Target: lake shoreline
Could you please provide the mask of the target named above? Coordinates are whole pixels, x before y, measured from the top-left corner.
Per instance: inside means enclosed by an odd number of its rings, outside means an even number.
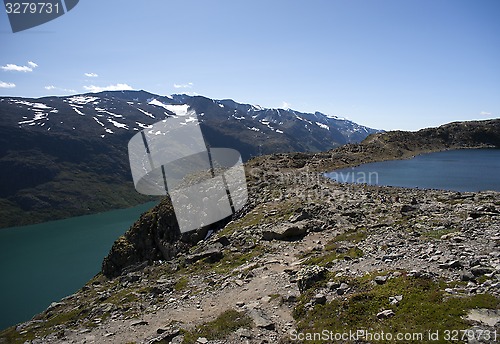
[[[382,186],[394,186],[407,188],[428,189],[463,192],[496,191],[500,191],[500,185],[495,171],[500,170],[500,165],[496,162],[500,160],[499,149],[480,148],[478,149],[452,149],[422,154],[406,159],[378,161],[331,171],[323,175],[338,182],[375,185]],[[477,178],[477,166],[482,166],[482,178]],[[443,171],[447,171],[445,176]]]

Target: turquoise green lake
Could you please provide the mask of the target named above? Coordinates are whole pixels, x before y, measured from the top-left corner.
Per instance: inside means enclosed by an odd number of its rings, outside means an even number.
[[[0,229],[0,329],[31,319],[36,314],[47,308],[51,303],[75,292],[100,271],[102,261],[109,251],[114,241],[121,235],[138,219],[141,214],[154,206],[155,201],[131,208],[116,210],[98,214],[78,217],[28,226]]]

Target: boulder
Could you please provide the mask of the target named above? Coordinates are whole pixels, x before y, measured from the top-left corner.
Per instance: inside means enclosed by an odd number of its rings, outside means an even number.
[[[270,228],[264,229],[262,233],[262,239],[270,241],[271,240],[285,240],[303,237],[307,232],[307,228],[305,222],[298,222],[293,224],[291,223],[284,223],[280,225]]]
[[[321,280],[325,278],[327,270],[323,267],[318,266],[309,266],[302,269],[297,272],[296,278],[299,290],[301,293],[308,289],[316,282]]]

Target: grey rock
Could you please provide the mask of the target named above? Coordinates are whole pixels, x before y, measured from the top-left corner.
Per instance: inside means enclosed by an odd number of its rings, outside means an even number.
[[[402,254],[391,254],[389,255],[384,255],[382,258],[383,261],[388,261],[386,260],[392,261],[400,259],[404,257],[404,255]]]
[[[473,321],[477,322],[493,327],[500,323],[500,310],[486,309],[472,309],[471,311],[470,309],[467,315],[467,319]]]
[[[129,273],[129,274],[121,276],[120,278],[120,282],[122,283],[126,282],[133,283],[138,281],[141,279],[141,275],[137,273]]]
[[[289,222],[295,223],[296,222],[308,219],[311,217],[309,213],[305,211],[301,211],[300,213],[291,215],[289,219]]]
[[[143,320],[135,320],[130,323],[130,326],[135,326],[148,325],[149,323],[147,321]]]
[[[309,266],[300,270],[296,275],[297,284],[300,292],[303,292],[312,286],[316,282],[321,280],[325,278],[326,274],[326,270],[324,267],[316,266]]]
[[[312,300],[314,304],[322,304],[322,305],[326,303],[327,299],[325,295],[320,293],[319,293],[315,295]]]
[[[175,337],[170,341],[170,344],[182,344],[184,340],[184,335],[179,335]]]
[[[403,213],[413,212],[419,209],[413,206],[409,205],[406,205],[406,204],[401,207],[400,212]]]
[[[171,342],[174,338],[178,337],[180,333],[180,329],[174,326],[170,326],[166,328],[158,328],[156,332],[156,333],[160,335],[148,341],[148,344],[166,343]]]
[[[62,302],[52,302],[48,308],[47,307],[46,312],[49,312],[65,304]]]
[[[377,314],[377,318],[380,319],[386,319],[394,316],[395,315],[394,311],[390,310],[385,310],[378,313]]]
[[[240,328],[235,332],[239,337],[244,338],[251,339],[253,337],[252,332],[248,329],[244,328]]]
[[[269,228],[264,229],[262,233],[262,239],[267,241],[274,240],[284,240],[296,238],[303,236],[307,233],[307,228],[305,222],[298,222],[294,224],[290,223],[286,223]]]
[[[190,264],[202,259],[206,259],[211,262],[216,262],[223,258],[223,253],[220,248],[211,248],[202,252],[193,254],[192,255],[188,255],[185,257],[186,263]]]
[[[476,277],[478,277],[486,274],[490,274],[496,271],[495,270],[495,269],[491,267],[485,266],[475,266],[471,268],[471,273]]]
[[[262,311],[258,309],[250,309],[248,312],[250,317],[251,317],[256,327],[262,328],[270,330],[274,330],[275,328],[275,324],[271,321],[265,317]]]
[[[328,283],[327,281],[326,287],[331,290],[335,290],[339,288],[341,284],[339,282],[335,282],[329,281]]]
[[[347,292],[349,288],[348,284],[344,283],[341,283],[341,284],[337,290],[336,291],[338,295],[343,295]]]
[[[221,244],[224,247],[229,246],[231,243],[229,239],[228,240],[227,236],[223,236],[219,237],[216,241],[216,242]]]
[[[474,281],[475,279],[475,277],[473,273],[469,271],[466,271],[461,274],[461,280],[464,281]]]
[[[299,295],[292,294],[288,294],[288,295],[282,297],[283,302],[289,303],[293,303],[297,302]]]
[[[402,301],[403,297],[403,295],[396,295],[398,296],[390,297],[389,296],[389,301],[391,305],[395,305]]]
[[[461,268],[462,266],[462,265],[458,260],[454,260],[446,263],[442,263],[437,266],[441,269],[452,269]]]
[[[377,276],[374,278],[374,282],[379,285],[385,284],[388,278],[388,276],[386,275],[382,276]]]

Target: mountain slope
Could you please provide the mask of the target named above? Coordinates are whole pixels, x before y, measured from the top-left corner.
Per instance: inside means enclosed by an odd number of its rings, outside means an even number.
[[[151,199],[135,192],[129,170],[127,147],[129,139],[138,132],[165,118],[173,116],[197,116],[207,144],[214,147],[227,147],[237,149],[245,160],[257,155],[280,152],[324,151],[343,144],[360,141],[375,131],[346,120],[326,116],[320,113],[308,114],[282,109],[266,109],[256,106],[237,103],[231,100],[215,100],[199,96],[176,95],[163,97],[143,91],[117,91],[61,97],[48,97],[36,99],[5,97],[0,98],[0,113],[2,120],[0,127],[0,227],[20,225],[132,206]]]

